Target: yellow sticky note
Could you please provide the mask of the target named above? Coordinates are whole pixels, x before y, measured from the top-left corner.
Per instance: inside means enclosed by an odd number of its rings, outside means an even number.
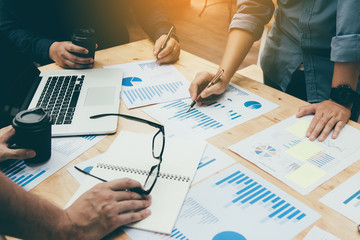
[[[294,124],[285,129],[287,130],[287,131],[301,138],[305,137],[306,133],[307,130],[310,124],[310,122],[305,120],[299,120]]]
[[[287,153],[296,158],[302,161],[304,161],[313,156],[322,150],[322,148],[315,144],[309,141],[304,141],[287,150],[286,153]]]
[[[319,168],[309,163],[306,163],[290,174],[285,177],[305,189],[307,188],[327,174],[325,172]]]

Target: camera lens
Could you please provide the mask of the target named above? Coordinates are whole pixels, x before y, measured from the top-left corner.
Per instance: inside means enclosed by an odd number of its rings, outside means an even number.
[[[12,126],[14,127],[15,131],[14,141],[17,148],[22,148],[31,149],[36,152],[36,156],[33,158],[24,160],[26,164],[37,164],[45,162],[50,159],[51,155],[51,117],[41,107],[33,109],[22,111],[17,114],[13,120]]]

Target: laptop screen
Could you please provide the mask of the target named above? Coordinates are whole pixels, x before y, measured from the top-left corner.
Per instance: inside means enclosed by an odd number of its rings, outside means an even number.
[[[22,109],[28,96],[33,94],[32,90],[38,83],[38,76],[40,72],[32,62],[22,54],[8,38],[1,31],[0,33],[0,84],[0,127],[2,127],[11,124],[11,121],[18,111]]]

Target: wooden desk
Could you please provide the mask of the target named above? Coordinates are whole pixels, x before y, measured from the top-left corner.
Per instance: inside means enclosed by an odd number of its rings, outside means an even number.
[[[290,116],[295,114],[300,106],[306,103],[286,94],[273,89],[260,83],[237,74],[233,79],[233,82],[248,90],[273,102],[279,105],[280,107],[264,115],[233,128],[218,135],[208,139],[208,142],[222,150],[246,167],[304,203],[322,215],[322,218],[314,224],[342,239],[359,239],[360,235],[357,231],[357,225],[343,216],[317,201],[323,196],[344,181],[360,170],[360,161],[359,161],[326,182],[306,196],[301,195],[286,185],[262,170],[227,149],[231,145],[272,125]],[[95,156],[101,153],[105,152],[116,136],[116,134],[108,136],[100,142],[33,189],[32,192],[62,207],[66,204],[79,185],[71,176],[66,169],[71,166]],[[141,60],[147,60],[152,59],[152,43],[146,39],[142,41],[136,42],[100,51],[96,53],[95,62],[95,67],[99,68],[106,65],[111,65]],[[180,59],[175,65],[178,70],[189,80],[193,79],[197,71],[209,71],[215,73],[218,66],[184,51],[180,54]],[[121,104],[121,112],[134,115],[145,118],[152,119],[139,109],[131,110],[127,110],[125,104]],[[129,239],[125,234],[121,234],[121,230],[106,239]],[[119,119],[119,129],[127,128],[133,130],[129,124],[124,122],[125,120]],[[41,68],[40,70],[61,69],[55,65],[51,64]],[[302,239],[311,228],[311,226],[294,239]],[[360,125],[350,121],[350,125],[360,129]]]

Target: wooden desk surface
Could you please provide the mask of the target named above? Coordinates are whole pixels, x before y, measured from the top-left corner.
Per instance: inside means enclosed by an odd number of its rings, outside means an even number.
[[[360,235],[357,231],[357,225],[343,216],[319,202],[320,198],[360,170],[360,161],[357,162],[326,182],[306,196],[303,196],[274,177],[237,155],[227,149],[231,145],[272,125],[290,116],[295,114],[300,106],[307,103],[257,82],[244,77],[237,74],[232,80],[236,84],[279,105],[280,107],[246,123],[237,126],[218,135],[208,139],[208,142],[217,147],[246,167],[304,203],[323,216],[314,225],[319,227],[342,239],[359,239]],[[100,142],[30,191],[49,200],[61,207],[65,205],[72,195],[77,189],[79,185],[66,169],[71,166],[95,156],[101,153],[105,152],[116,136],[116,134],[108,136]],[[95,69],[104,66],[130,62],[135,61],[153,59],[152,54],[152,43],[146,39],[141,41],[132,43],[96,52],[95,61]],[[174,66],[190,81],[194,78],[197,71],[207,71],[215,73],[217,69],[216,65],[189,53],[182,51],[180,59]],[[142,109],[128,110],[124,104],[121,105],[121,113],[127,113],[149,119],[152,119],[140,110]],[[111,234],[107,239],[129,239],[125,234],[121,234],[121,230],[116,233]],[[133,130],[129,124],[124,122],[125,120],[119,119],[119,129],[128,129]],[[54,64],[51,64],[40,68],[40,70],[52,70],[60,68]],[[311,226],[294,239],[303,239],[306,234],[312,227]],[[351,121],[349,124],[356,128],[360,129],[360,125]]]

